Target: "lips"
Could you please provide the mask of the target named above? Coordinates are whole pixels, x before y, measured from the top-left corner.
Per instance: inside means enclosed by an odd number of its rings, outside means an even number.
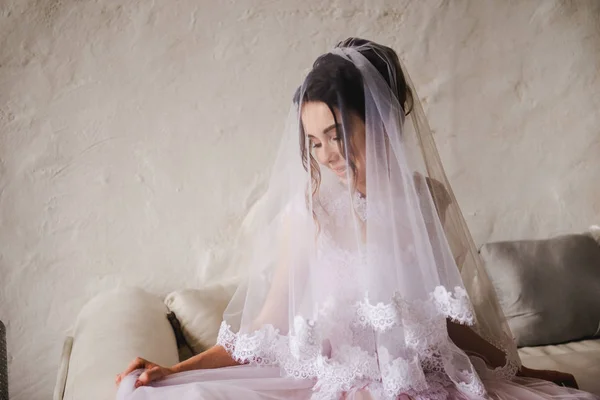
[[[333,172],[337,175],[341,177],[344,177],[346,174],[346,168],[344,165],[343,167],[335,168],[331,168]]]

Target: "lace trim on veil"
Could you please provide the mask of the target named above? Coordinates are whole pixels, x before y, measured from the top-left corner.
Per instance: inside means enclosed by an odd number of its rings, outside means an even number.
[[[442,286],[437,286],[428,300],[408,301],[396,293],[390,303],[371,304],[367,296],[350,307],[351,323],[345,325],[345,334],[356,335],[360,331],[393,334],[394,327],[401,326],[404,333],[403,343],[397,343],[411,353],[404,357],[391,358],[389,349],[380,344],[373,354],[361,348],[360,340],[354,340],[355,345],[343,345],[330,355],[324,355],[322,330],[327,326],[341,326],[325,305],[314,320],[298,316],[294,320],[294,334],[283,333],[268,323],[252,333],[235,333],[225,321],[221,324],[217,343],[223,346],[239,362],[262,366],[278,366],[289,376],[300,379],[316,379],[314,399],[334,399],[353,388],[368,385],[371,390],[382,393],[384,398],[393,398],[405,392],[415,398],[432,398],[445,387],[454,383],[460,390],[480,396],[485,396],[485,389],[474,369],[470,371],[459,371],[460,381],[448,378],[445,361],[451,360],[456,353],[455,348],[448,337],[445,322],[446,318],[468,325],[474,324],[474,315],[466,291],[459,287],[450,292]],[[501,367],[497,372],[503,374]]]

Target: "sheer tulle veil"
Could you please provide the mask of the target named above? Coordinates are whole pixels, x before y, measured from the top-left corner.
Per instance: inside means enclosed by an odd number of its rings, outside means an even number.
[[[241,238],[232,262],[246,270],[246,277],[226,309],[218,340],[238,361],[261,365],[278,365],[285,375],[316,380],[314,398],[337,398],[350,388],[366,386],[384,398],[394,398],[402,393],[417,394],[448,378],[463,392],[477,395],[485,392],[469,356],[453,344],[446,331],[447,319],[469,326],[507,353],[507,365],[496,373],[513,375],[519,362],[511,334],[443,168],[427,119],[408,74],[391,49],[366,41],[353,39],[343,42],[317,60],[295,96],[265,194],[254,212],[251,234]],[[301,115],[309,101],[327,103],[335,121],[334,133],[328,133],[342,155],[336,169],[328,168],[318,157],[322,148],[311,139]]]

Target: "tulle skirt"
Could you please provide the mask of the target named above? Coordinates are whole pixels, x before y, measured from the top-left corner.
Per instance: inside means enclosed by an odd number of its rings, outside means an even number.
[[[136,371],[128,376],[121,382],[117,395],[117,400],[219,400],[232,399],[255,400],[282,400],[286,399],[305,400],[311,398],[314,381],[281,377],[279,367],[258,367],[247,365],[215,369],[191,371],[172,375],[151,385],[135,389],[134,384],[141,371]],[[492,379],[483,379],[490,399],[497,400],[540,400],[555,399],[565,400],[572,399],[599,400],[600,396],[560,386],[541,380],[525,378],[516,378],[512,381]],[[370,392],[368,388],[358,388],[345,394],[341,400],[379,400],[376,396]],[[476,400],[449,386],[446,398],[450,400]],[[409,396],[400,396],[400,400],[410,400]],[[438,391],[434,398],[441,399]]]

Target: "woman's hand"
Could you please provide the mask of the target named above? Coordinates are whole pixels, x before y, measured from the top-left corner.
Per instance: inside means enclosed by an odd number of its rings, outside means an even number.
[[[174,373],[172,369],[163,367],[139,357],[136,357],[129,365],[124,372],[117,374],[115,382],[117,386],[120,384],[121,380],[134,371],[140,369],[144,370],[135,383],[135,388],[149,384],[149,383],[163,378]]]
[[[545,370],[540,370],[530,369],[526,367],[522,367],[517,375],[522,377],[533,378],[552,382],[558,385],[572,388],[579,389],[577,382],[572,374],[557,371]]]
[[[220,345],[215,345],[209,349],[171,367],[167,368],[163,367],[139,357],[132,361],[125,371],[117,375],[115,381],[116,385],[119,386],[122,380],[128,375],[137,370],[143,370],[135,382],[135,388],[146,385],[152,382],[162,379],[167,376],[172,374],[200,369],[209,369],[242,365],[233,359],[226,349]]]

